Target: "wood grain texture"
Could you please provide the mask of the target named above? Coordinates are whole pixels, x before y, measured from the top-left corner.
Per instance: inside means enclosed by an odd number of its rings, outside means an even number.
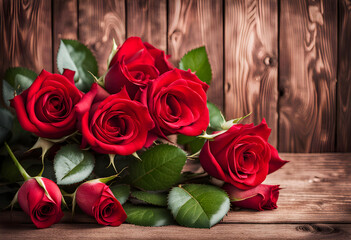
[[[39,1],[2,0],[0,3],[0,22],[1,26],[0,35],[0,77],[3,78],[3,75],[7,68],[11,66],[17,66],[26,67],[33,70],[38,73],[44,68],[46,71],[52,71],[52,50],[51,17],[51,1],[37,0]]]
[[[225,106],[225,112],[228,119],[244,116],[251,112],[251,116],[245,120],[246,123],[252,122],[256,125],[260,123],[264,117],[272,131],[269,141],[273,146],[277,147],[277,125],[278,119],[277,108],[278,90],[277,92],[278,76],[278,65],[277,61],[278,57],[278,6],[276,0],[253,0],[247,1],[243,0],[237,1],[226,0],[225,3]]]
[[[56,59],[58,50],[60,43],[60,39],[72,39],[77,40],[78,38],[77,34],[78,34],[77,10],[78,4],[78,0],[53,0],[52,5],[53,3],[53,30],[52,28],[53,36],[53,71],[58,72],[56,64]]]
[[[172,55],[171,60],[176,67],[182,56],[191,49],[205,45],[208,53],[210,62],[212,69],[212,82],[208,92],[208,99],[223,110],[224,99],[223,96],[223,39],[223,7],[222,1],[212,0],[200,0],[196,1],[190,0],[169,0],[168,9],[168,53]]]
[[[187,228],[179,226],[151,227],[146,227],[136,226],[129,224],[124,224],[118,227],[101,227],[96,224],[81,224],[77,225],[69,224],[55,224],[49,228],[41,229],[34,229],[34,226],[30,224],[13,224],[9,225],[0,225],[0,231],[3,239],[24,239],[28,240],[43,239],[58,239],[114,239],[118,238],[129,239],[182,239],[186,240],[191,239],[211,240],[216,239],[305,239],[334,239],[343,240],[350,239],[351,235],[351,224],[219,224],[209,229],[203,229]]]
[[[334,151],[335,145],[336,74],[337,54],[337,1],[332,0],[320,1],[295,1],[281,0],[281,9],[280,24],[280,57],[279,68],[280,76],[279,87],[282,96],[279,101],[279,150],[286,152],[327,152]]]
[[[133,36],[137,36],[141,37],[143,41],[147,41],[156,47],[165,51],[167,51],[167,7],[166,0],[129,0],[126,7],[127,11],[127,37]]]
[[[79,40],[88,46],[95,56],[99,65],[99,74],[103,75],[107,68],[107,60],[112,48],[113,39],[115,39],[118,46],[123,43],[125,39],[125,0],[107,0],[103,1],[87,0],[79,0],[79,23],[78,27],[79,31],[78,36],[79,36]]]
[[[338,41],[339,45],[338,64],[338,74],[337,95],[338,105],[337,109],[336,146],[336,150],[340,152],[351,152],[351,66],[351,53],[350,49],[351,35],[351,0],[339,0],[339,35]]]

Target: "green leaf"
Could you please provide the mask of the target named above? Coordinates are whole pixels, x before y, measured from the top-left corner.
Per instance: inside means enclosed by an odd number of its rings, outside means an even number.
[[[209,127],[214,131],[218,131],[223,130],[222,128],[222,124],[224,124],[226,122],[224,117],[220,110],[217,106],[210,102],[207,102],[207,106],[209,110],[210,119],[210,123]]]
[[[2,145],[9,137],[10,132],[12,128],[14,116],[6,109],[2,108],[0,108],[0,145]]]
[[[161,226],[170,225],[174,223],[174,221],[170,212],[168,209],[155,207],[145,206],[137,206],[130,204],[125,204],[123,207],[127,215],[127,217],[126,222],[137,225],[144,226]]]
[[[205,139],[192,136],[188,136],[180,134],[177,137],[177,143],[181,145],[184,145],[186,150],[191,153],[195,153],[199,151],[203,146],[205,142]]]
[[[167,206],[167,194],[163,193],[158,193],[139,191],[135,191],[131,193],[131,196],[137,199],[146,203],[158,206]]]
[[[77,183],[82,181],[88,177],[91,174],[94,167],[94,156],[89,152],[81,150],[78,145],[73,144],[71,145],[67,145],[61,148],[57,153],[54,159],[54,167],[55,173],[57,180],[57,184],[63,185],[67,185]]]
[[[142,160],[134,160],[130,165],[128,169],[130,174],[129,178],[131,185],[144,190],[164,190],[169,188],[176,184],[180,178],[182,169],[185,163],[186,159],[186,155],[184,151],[174,146],[166,144],[158,145],[145,151],[141,157]]]
[[[130,192],[130,187],[129,185],[121,184],[116,184],[111,186],[110,187],[110,188],[114,195],[117,199],[122,205],[128,200]]]
[[[75,75],[74,78],[77,88],[84,92],[89,91],[91,86],[94,81],[94,77],[90,73],[96,76],[98,75],[98,67],[97,62],[91,51],[83,44],[76,40],[72,40],[62,39],[60,45],[57,56],[57,66],[60,73],[62,74],[65,68],[75,71]]]
[[[226,215],[230,208],[230,202],[229,198],[225,192],[217,187],[209,185],[188,184],[180,187],[174,187],[170,192],[168,198],[168,205],[174,217],[179,224],[187,227],[204,228],[209,228],[217,223]]]
[[[191,71],[196,73],[195,74],[199,77],[199,79],[208,84],[210,84],[212,77],[212,73],[211,68],[205,46],[203,46],[192,50],[185,54],[181,60],[180,59],[179,67],[180,69],[185,70],[191,69]]]
[[[14,89],[18,90],[17,92],[19,93],[28,88],[29,88],[34,81],[36,79],[37,75],[36,73],[28,69],[20,67],[15,67],[13,68],[8,68],[5,74],[4,80],[5,79]]]
[[[3,99],[7,106],[10,106],[10,102],[9,100],[14,98],[14,95],[15,91],[13,87],[6,81],[2,81],[2,93]]]

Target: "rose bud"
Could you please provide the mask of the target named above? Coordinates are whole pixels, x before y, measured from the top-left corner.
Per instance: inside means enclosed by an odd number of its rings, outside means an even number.
[[[42,181],[42,182],[46,189],[47,193],[46,194],[43,187],[39,185],[35,178],[31,178],[24,183],[20,188],[18,192],[18,201],[20,206],[24,212],[28,214],[33,222],[37,228],[45,228],[50,226],[55,223],[59,222],[63,215],[61,208],[62,195],[58,186],[52,181],[46,178],[38,178],[38,181]]]
[[[279,185],[267,185],[261,184],[254,188],[247,190],[242,190],[235,187],[230,184],[225,184],[222,188],[227,192],[231,201],[232,205],[242,208],[247,208],[262,211],[265,209],[268,210],[276,209],[278,205],[276,205],[279,195],[279,189],[280,191]]]
[[[257,186],[263,182],[267,175],[282,167],[287,161],[282,160],[279,156],[277,150],[267,142],[271,131],[263,118],[262,123],[257,126],[250,124],[238,124],[234,125],[226,132],[205,143],[199,155],[200,162],[205,171],[210,175],[225,182],[229,183],[240,189],[249,189]]]
[[[168,62],[167,57],[164,52],[147,43],[143,43],[139,37],[129,37],[124,43],[116,52],[109,65],[109,69],[105,77],[105,88],[111,94],[120,92],[124,86],[132,99],[134,100],[139,90],[146,88],[148,82],[156,78],[165,72],[173,69],[173,66]]]
[[[105,225],[118,226],[122,224],[126,220],[127,216],[121,204],[115,197],[110,189],[105,183],[97,182],[86,182],[79,186],[76,192],[76,201],[79,207],[87,214],[94,217],[99,224]]]
[[[76,116],[74,107],[80,100],[83,95],[76,87],[74,83],[74,72],[65,68],[63,75],[56,74],[52,74],[44,70],[40,73],[31,86],[19,95],[14,97],[11,101],[11,105],[16,111],[17,117],[23,129],[31,132],[40,137],[52,139],[58,139],[71,134],[76,131]]]
[[[147,96],[143,97],[143,102],[148,106],[150,114],[152,117],[156,125],[149,137],[154,139],[158,136],[167,139],[166,135],[175,134],[183,134],[189,136],[196,136],[201,134],[209,126],[209,112],[207,106],[207,99],[206,92],[209,86],[203,82],[194,74],[189,71],[175,69],[165,73],[151,83],[148,88]]]
[[[153,128],[154,124],[149,114],[147,107],[141,103],[130,99],[125,89],[118,93],[111,95],[98,85],[94,83],[89,91],[76,106],[78,121],[78,126],[81,130],[83,135],[82,146],[83,148],[89,143],[94,151],[105,154],[109,154],[130,155],[143,147],[146,141],[149,130]]]

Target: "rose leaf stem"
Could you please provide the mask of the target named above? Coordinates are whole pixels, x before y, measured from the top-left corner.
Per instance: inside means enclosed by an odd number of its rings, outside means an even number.
[[[32,178],[25,170],[21,165],[15,156],[7,143],[6,141],[4,144],[7,150],[15,165],[24,179],[26,181]]]

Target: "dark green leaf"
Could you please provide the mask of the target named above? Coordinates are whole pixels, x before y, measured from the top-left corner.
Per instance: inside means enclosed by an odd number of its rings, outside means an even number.
[[[137,199],[146,203],[158,206],[167,206],[167,194],[163,193],[156,193],[140,191],[135,191],[133,192],[132,192],[131,196]]]
[[[5,74],[5,75],[4,79],[19,93],[26,89],[30,87],[34,80],[36,79],[37,75],[36,73],[28,69],[20,67],[16,67],[12,68],[8,68]]]
[[[174,221],[170,212],[168,209],[155,207],[143,206],[137,206],[129,204],[125,204],[123,207],[127,215],[128,216],[126,221],[129,223],[142,226],[161,226],[170,225],[174,223]]]
[[[6,179],[11,183],[19,181],[23,181],[23,178],[16,166],[14,164],[11,158],[7,155],[6,156],[2,156],[1,167],[1,177],[5,178]],[[42,166],[41,161],[40,159],[34,158],[25,158],[27,159],[20,160],[20,163],[30,176],[36,176],[40,171]],[[19,156],[17,153],[16,155],[17,159]]]
[[[27,146],[30,146],[34,144],[33,142],[36,140],[36,137],[30,132],[23,129],[19,122],[17,117],[15,117],[13,121],[13,123],[11,131],[12,135],[11,134],[11,139],[9,143],[15,144],[19,144],[19,143],[23,144]]]
[[[9,137],[9,136],[13,123],[14,116],[6,109],[2,108],[0,108],[0,145],[2,145]]]
[[[5,192],[1,192],[0,195],[0,210],[2,210],[9,206],[16,193],[18,189],[10,189],[9,191]]]
[[[67,145],[61,148],[57,153],[54,159],[54,167],[55,173],[57,180],[57,184],[65,185],[77,183],[82,181],[88,177],[91,174],[94,167],[94,156],[90,152],[81,150],[78,145],[71,144],[73,145]]]
[[[116,173],[112,165],[110,165],[110,160],[108,155],[106,154],[97,155],[94,171],[97,177],[107,177],[116,174]],[[126,167],[134,160],[135,160],[135,157],[131,156],[132,155],[124,156],[116,155],[114,160],[117,171],[119,172]],[[120,179],[124,177],[127,173],[128,172],[128,168],[122,172],[119,176]]]
[[[215,105],[213,103],[207,102],[207,106],[209,110],[210,120],[210,126],[209,126],[212,130],[217,131],[223,130],[222,128],[222,124],[224,124],[226,122],[224,117],[219,108]]]
[[[138,188],[145,190],[164,190],[169,188],[176,184],[179,179],[181,175],[181,171],[185,163],[186,159],[186,155],[184,151],[179,148],[166,144],[158,145],[154,147],[147,150],[141,157],[141,161],[135,160],[131,163],[128,169],[129,173],[130,173],[129,178],[132,185]]]
[[[129,185],[121,184],[113,184],[115,185],[110,186],[110,188],[114,195],[117,199],[122,205],[128,200],[130,192],[130,187]]]
[[[84,92],[89,91],[94,79],[89,72],[90,72],[96,76],[98,75],[98,67],[97,62],[95,58],[89,49],[83,44],[76,40],[72,40],[62,39],[60,45],[57,56],[57,68],[62,75],[64,67],[65,68],[72,70],[76,72],[74,78],[77,88]]]
[[[55,182],[56,182],[56,178],[54,168],[53,161],[51,161],[47,159],[46,158],[44,164],[45,168],[44,166],[44,171],[42,175],[42,177],[48,178],[49,179]]]
[[[113,165],[109,166],[110,164],[109,156],[106,154],[96,155],[96,160],[94,170],[95,175],[96,173],[97,178],[104,177],[112,176],[112,175],[116,174],[116,173],[112,166]]]
[[[230,208],[230,200],[225,192],[217,187],[210,185],[205,185],[190,184],[179,187],[174,187],[170,192],[168,198],[168,205],[174,217],[179,224],[187,227],[204,228],[209,228],[217,223],[226,215]]]
[[[199,77],[199,79],[208,84],[210,84],[212,77],[212,73],[211,68],[206,50],[204,46],[197,48],[190,51],[184,55],[179,64],[179,68],[183,70],[186,70],[191,69],[191,71],[196,73],[195,74]]]

